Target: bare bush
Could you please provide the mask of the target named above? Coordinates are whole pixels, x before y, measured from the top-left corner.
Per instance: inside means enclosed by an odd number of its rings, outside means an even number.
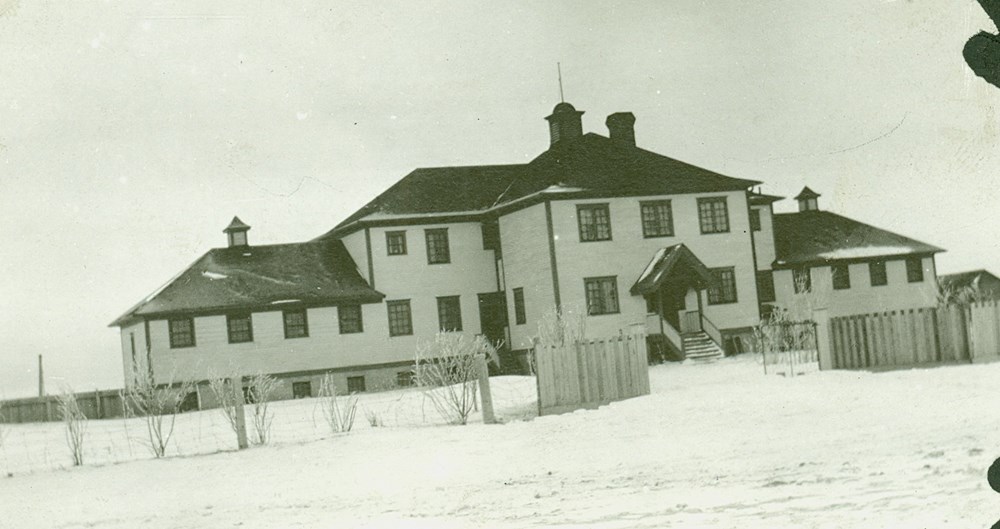
[[[220,412],[224,415],[234,433],[238,433],[237,422],[236,424],[237,402],[238,389],[234,390],[228,378],[220,377],[214,377],[209,380],[209,389],[218,403]]]
[[[939,282],[937,292],[937,304],[941,306],[960,305],[965,306],[981,302],[990,300],[991,296],[984,292],[982,290],[977,283],[962,286],[946,284]]]
[[[148,446],[156,458],[163,457],[174,430],[176,418],[184,402],[185,397],[196,388],[193,382],[169,383],[157,386],[149,373],[137,373],[132,386],[125,390],[125,405],[128,415],[142,417],[146,423]]]
[[[431,343],[423,342],[418,345],[415,358],[415,382],[424,389],[424,394],[432,403],[442,418],[450,423],[463,425],[467,423],[468,417],[476,407],[477,384],[479,373],[479,366],[482,356],[496,364],[497,360],[495,347],[481,335],[471,339],[467,334],[453,332],[439,332]]]
[[[543,314],[538,323],[537,334],[533,339],[548,345],[562,345],[566,343],[573,343],[583,338],[586,330],[586,312],[578,307],[570,305],[559,309],[553,309]]]
[[[253,406],[252,421],[255,433],[254,444],[263,445],[269,443],[273,414],[269,409],[269,403],[271,402],[278,384],[278,380],[269,375],[258,373],[250,377],[248,383],[249,393]]]
[[[333,375],[326,374],[321,381],[318,400],[323,412],[323,416],[333,433],[347,433],[352,429],[355,418],[358,398],[356,395],[338,396]]]
[[[371,427],[379,427],[384,426],[384,422],[379,413],[373,410],[365,409],[365,416],[368,422]]]
[[[74,466],[81,466],[83,462],[83,449],[87,426],[87,418],[80,408],[75,394],[69,389],[64,389],[57,397],[58,407],[65,426],[65,434],[67,445],[70,449]]]

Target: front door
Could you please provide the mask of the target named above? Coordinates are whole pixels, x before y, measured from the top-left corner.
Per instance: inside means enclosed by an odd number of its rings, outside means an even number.
[[[507,319],[506,298],[504,292],[492,292],[478,294],[481,330],[482,334],[493,344],[506,346],[505,341],[505,330],[508,324]]]
[[[697,310],[684,312],[681,321],[680,333],[685,333],[698,332],[702,330],[701,325],[701,313]]]

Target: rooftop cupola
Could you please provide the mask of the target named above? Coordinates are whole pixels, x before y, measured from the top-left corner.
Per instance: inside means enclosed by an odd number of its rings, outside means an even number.
[[[795,198],[798,202],[800,212],[809,211],[818,211],[818,199],[821,195],[812,190],[807,186],[802,189],[802,191]]]
[[[241,221],[238,217],[234,216],[234,217],[228,227],[223,230],[227,235],[229,247],[244,247],[248,246],[248,242],[247,233],[250,228],[250,226]]]
[[[552,114],[544,118],[549,122],[550,134],[550,145],[554,145],[558,142],[573,139],[582,136],[582,119],[583,111],[578,111],[570,104],[565,102],[561,102],[554,107]]]
[[[612,141],[619,144],[634,146],[636,145],[634,125],[636,119],[633,113],[629,112],[618,112],[609,115],[606,120],[606,125],[609,131],[609,136]]]

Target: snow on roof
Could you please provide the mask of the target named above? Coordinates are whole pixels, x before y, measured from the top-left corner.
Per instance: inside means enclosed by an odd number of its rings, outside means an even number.
[[[648,276],[652,272],[656,265],[661,260],[668,249],[673,247],[665,247],[657,250],[656,254],[654,256],[647,265],[640,276],[636,282],[640,282]]]
[[[280,300],[272,301],[271,304],[273,305],[280,304],[297,303],[301,301],[302,300],[296,299],[289,299],[285,300]]]
[[[210,279],[225,279],[229,277],[224,274],[215,272],[207,271],[202,271],[202,275]]]
[[[873,257],[898,255],[914,253],[917,250],[908,246],[869,246],[863,247],[842,248],[827,252],[819,253],[818,256],[824,259],[851,259]]]

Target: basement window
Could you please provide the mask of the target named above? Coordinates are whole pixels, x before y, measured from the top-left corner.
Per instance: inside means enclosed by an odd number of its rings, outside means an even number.
[[[302,381],[300,382],[292,382],[292,388],[293,398],[296,399],[304,398],[308,398],[312,396],[311,387],[311,382],[307,381]]]
[[[365,376],[348,376],[347,379],[347,384],[348,394],[362,393],[366,391]]]

